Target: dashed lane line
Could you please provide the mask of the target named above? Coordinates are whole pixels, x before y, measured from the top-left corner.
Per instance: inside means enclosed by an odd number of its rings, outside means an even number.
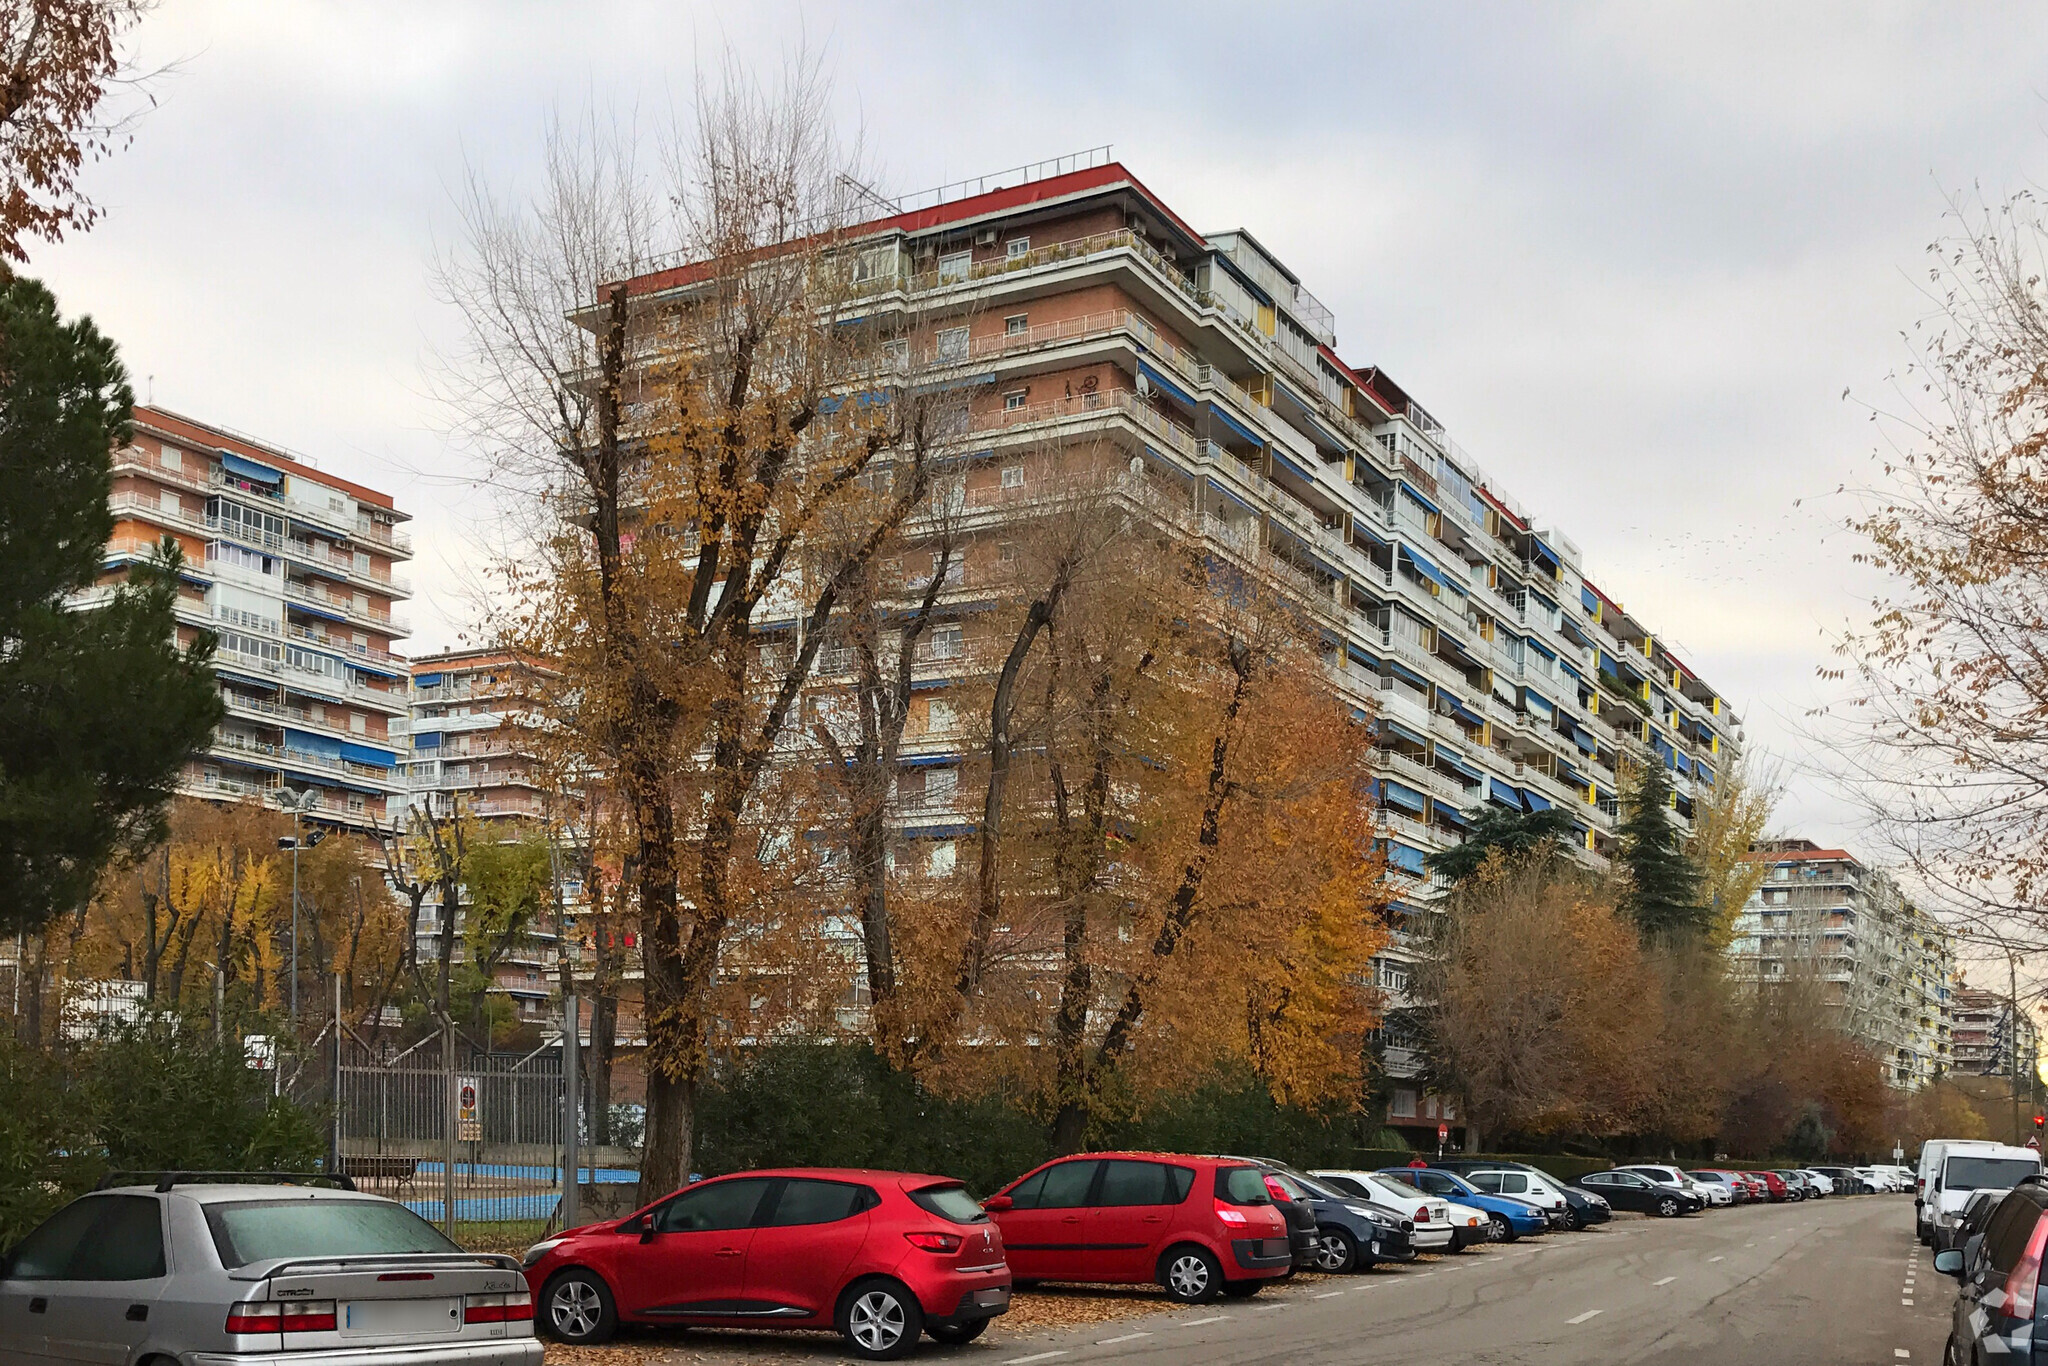
[[[1708,1259],[1709,1264],[1719,1262],[1726,1259],[1722,1256],[1717,1255]]]
[[[1059,1350],[1029,1355],[1010,1359],[1003,1366],[1026,1366],[1026,1363],[1034,1363],[1049,1360],[1067,1355],[1067,1351]]]
[[[1678,1278],[1674,1275],[1665,1277],[1652,1283],[1654,1287],[1660,1287],[1674,1281]]]
[[[1182,1321],[1175,1325],[1182,1328],[1200,1326],[1229,1321],[1230,1315],[1216,1315],[1197,1319]]]
[[[1569,1325],[1575,1325],[1583,1323],[1605,1311],[1596,1309],[1587,1311],[1565,1321]]]
[[[1150,1332],[1134,1332],[1098,1341],[1096,1345],[1115,1345],[1150,1337]]]

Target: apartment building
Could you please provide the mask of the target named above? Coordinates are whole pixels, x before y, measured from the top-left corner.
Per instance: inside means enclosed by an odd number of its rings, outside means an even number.
[[[1771,981],[1806,972],[1825,985],[1846,1029],[1864,1041],[1880,1056],[1886,1080],[1897,1087],[1915,1087],[1960,1066],[1962,1027],[1952,1016],[1953,936],[1934,916],[1914,903],[1883,870],[1869,868],[1843,849],[1823,848],[1808,839],[1787,839],[1762,842],[1749,857],[1771,867],[1737,918],[1729,952],[1738,981]]]
[[[1672,771],[1680,823],[1740,752],[1739,719],[1690,658],[1598,585],[1573,541],[1482,470],[1381,366],[1342,358],[1333,313],[1246,228],[1198,232],[1104,149],[910,197],[849,234],[863,313],[872,320],[958,311],[932,338],[934,358],[972,389],[965,471],[950,524],[970,541],[946,601],[959,615],[925,642],[897,792],[901,833],[935,873],[953,866],[955,840],[970,828],[952,686],[970,662],[977,585],[999,567],[1003,528],[1038,514],[1047,445],[1097,443],[1218,557],[1284,575],[1324,634],[1331,685],[1377,727],[1385,840],[1404,912],[1424,909],[1432,892],[1425,857],[1456,842],[1486,808],[1567,810],[1586,859],[1602,862],[1614,849],[1618,760],[1632,748],[1657,755]],[[697,277],[685,266],[631,281],[634,295],[685,294]],[[1381,980],[1404,981],[1397,943]],[[822,681],[851,662],[820,656]]]
[[[2024,1008],[2015,1011],[2013,1001],[2006,994],[1958,985],[1951,992],[1950,1005],[1953,1022],[1953,1071],[1965,1075],[2032,1078],[2038,1067],[2039,1053],[2038,1028]]]
[[[185,561],[178,611],[180,641],[207,627],[220,639],[215,668],[228,713],[206,751],[186,764],[179,790],[207,798],[273,799],[284,789],[306,795],[308,815],[344,826],[370,827],[402,808],[407,788],[402,764],[408,717],[407,666],[391,649],[406,630],[392,612],[409,588],[394,567],[410,557],[410,543],[392,497],[320,470],[309,459],[164,409],[136,407],[133,442],[113,453],[114,531],[106,550],[101,594],[168,535],[181,546]]]
[[[531,660],[496,648],[446,651],[413,659],[410,680],[410,749],[404,758],[409,803],[438,816],[461,814],[478,822],[478,838],[516,840],[530,835],[545,814],[535,690],[543,670]],[[518,1018],[540,1018],[557,992],[558,941],[551,918],[499,959],[493,973],[493,990],[510,1001]],[[462,932],[463,906],[446,917],[436,890],[423,905],[417,941],[423,961],[437,957],[440,936],[451,917],[456,935]],[[467,946],[457,939],[454,960],[463,961]],[[572,901],[581,889],[566,888]]]

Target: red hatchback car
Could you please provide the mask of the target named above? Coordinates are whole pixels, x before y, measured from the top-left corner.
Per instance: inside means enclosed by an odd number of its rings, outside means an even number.
[[[1783,1178],[1772,1171],[1753,1171],[1745,1174],[1762,1185],[1770,1202],[1782,1202],[1792,1197],[1790,1190]]]
[[[1000,1228],[1018,1282],[1159,1283],[1177,1301],[1202,1304],[1221,1294],[1244,1296],[1255,1293],[1266,1280],[1287,1274],[1293,1262],[1286,1219],[1272,1201],[1260,1170],[1241,1161],[1168,1154],[1119,1152],[1082,1155],[1046,1163],[983,1202]]]
[[[938,1176],[841,1169],[780,1169],[742,1173],[695,1183],[626,1218],[573,1229],[529,1248],[524,1263],[540,1327],[564,1342],[582,1344],[606,1341],[620,1323],[838,1330],[855,1355],[872,1360],[895,1360],[913,1347],[922,1332],[945,1344],[970,1341],[1009,1306],[1012,1279],[999,1230],[957,1180]]]

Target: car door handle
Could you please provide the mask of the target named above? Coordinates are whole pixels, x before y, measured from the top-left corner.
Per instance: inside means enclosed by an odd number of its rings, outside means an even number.
[[[30,1299],[28,1307],[30,1313],[39,1314],[45,1313],[47,1308],[47,1299],[43,1297],[35,1297]]]
[[[728,1248],[720,1248],[715,1255],[722,1257],[735,1257],[743,1255],[742,1249]]]
[[[1063,1218],[1062,1222],[1068,1224],[1074,1224],[1082,1222],[1080,1215],[1068,1215]]]
[[[137,1322],[145,1322],[148,1317],[148,1304],[137,1303],[129,1305],[125,1315],[126,1321]]]

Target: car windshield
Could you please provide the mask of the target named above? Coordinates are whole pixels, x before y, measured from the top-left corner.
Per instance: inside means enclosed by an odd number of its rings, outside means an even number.
[[[1425,1194],[1414,1182],[1404,1176],[1389,1174],[1381,1174],[1377,1179],[1391,1187],[1397,1192],[1409,1198],[1419,1198]]]
[[[291,1200],[222,1202],[207,1205],[206,1218],[224,1268],[231,1269],[268,1259],[419,1253],[459,1253],[461,1249],[418,1215],[403,1206],[381,1200],[301,1199]]]
[[[1951,1157],[1946,1162],[1943,1180],[1944,1188],[1951,1191],[1973,1190],[1984,1188],[2009,1188],[2025,1177],[2037,1174],[2041,1169],[2038,1159],[1976,1157]]]
[[[910,1193],[911,1200],[924,1210],[956,1223],[967,1224],[985,1222],[989,1216],[961,1185],[927,1187]]]

